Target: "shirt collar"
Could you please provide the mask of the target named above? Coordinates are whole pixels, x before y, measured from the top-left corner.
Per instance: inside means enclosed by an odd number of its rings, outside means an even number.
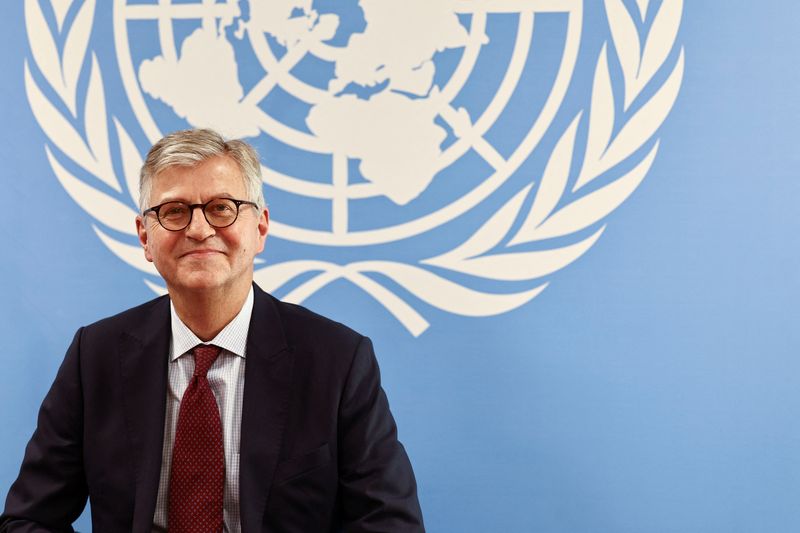
[[[241,309],[234,319],[225,326],[216,337],[205,344],[212,344],[218,346],[224,350],[244,358],[254,300],[254,292],[251,286],[247,297]],[[199,344],[204,344],[182,321],[176,312],[173,304],[170,300],[171,322],[171,333],[172,331],[170,362],[175,360]]]

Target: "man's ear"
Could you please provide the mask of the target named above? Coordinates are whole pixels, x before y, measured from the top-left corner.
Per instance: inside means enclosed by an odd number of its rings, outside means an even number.
[[[135,220],[137,233],[138,235],[139,241],[143,249],[146,260],[150,262],[154,262],[152,256],[149,250],[148,235],[142,215],[138,215]]]
[[[257,253],[261,253],[264,248],[266,238],[268,234],[269,220],[269,212],[265,206],[259,216],[258,226],[259,244]]]

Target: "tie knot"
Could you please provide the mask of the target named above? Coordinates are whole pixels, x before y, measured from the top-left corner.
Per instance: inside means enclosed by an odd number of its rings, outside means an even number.
[[[194,375],[205,377],[208,371],[221,352],[221,348],[213,345],[201,345],[196,346],[192,351],[195,359],[195,366]]]

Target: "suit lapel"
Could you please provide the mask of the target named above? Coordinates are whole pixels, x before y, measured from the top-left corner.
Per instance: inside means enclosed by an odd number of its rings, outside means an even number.
[[[241,523],[243,532],[260,531],[266,502],[278,460],[288,408],[292,376],[293,360],[291,351],[287,346],[280,315],[275,300],[254,285],[255,296],[247,343],[240,449],[240,501]]]
[[[136,475],[133,521],[133,532],[151,532],[157,496],[161,464],[166,401],[168,353],[171,335],[168,298],[162,297],[143,310],[143,319],[139,321],[128,331],[120,336],[120,363],[125,415],[129,429]]]

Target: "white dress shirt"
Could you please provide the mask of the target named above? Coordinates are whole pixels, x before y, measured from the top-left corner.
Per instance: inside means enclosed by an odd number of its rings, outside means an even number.
[[[242,405],[244,386],[246,345],[253,305],[254,297],[252,286],[243,307],[234,319],[213,339],[205,344],[212,344],[222,348],[220,355],[208,371],[207,378],[218,405],[223,431],[225,462],[224,512],[224,531],[231,533],[241,533],[239,498],[239,459]],[[169,482],[172,452],[181,399],[194,373],[194,360],[190,352],[196,345],[204,343],[180,320],[171,302],[171,339],[168,370],[168,385],[161,472],[153,528],[153,532],[166,532],[168,519]]]

